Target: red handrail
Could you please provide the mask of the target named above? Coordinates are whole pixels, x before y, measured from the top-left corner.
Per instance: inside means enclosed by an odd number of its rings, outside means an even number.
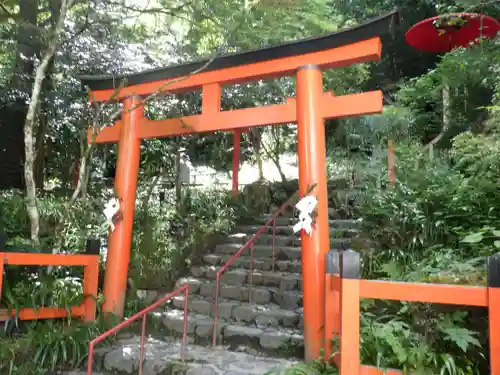
[[[142,375],[142,366],[143,366],[145,350],[144,349],[145,343],[146,321],[146,314],[183,292],[185,296],[184,301],[184,323],[183,338],[181,348],[181,360],[184,360],[184,353],[187,340],[187,324],[188,308],[189,284],[185,284],[185,285],[171,293],[144,309],[134,315],[91,341],[88,346],[88,354],[87,375],[92,375],[92,366],[94,355],[95,345],[101,342],[108,337],[114,334],[121,329],[131,324],[142,316],[142,324],[140,346],[140,360],[138,374]]]
[[[216,273],[215,307],[214,312],[213,341],[213,346],[216,346],[217,342],[217,329],[218,315],[219,299],[220,275],[230,267],[238,257],[240,257],[246,250],[250,249],[250,268],[249,272],[250,278],[250,283],[249,300],[251,304],[253,269],[253,258],[254,242],[261,234],[265,232],[272,222],[273,228],[272,253],[272,269],[274,272],[275,260],[275,245],[276,223],[276,218],[282,214],[287,207],[291,205],[292,201],[296,199],[299,192],[297,190],[278,210],[272,217],[268,219],[264,225],[233,255]],[[314,184],[309,187],[305,194],[306,195],[310,193],[315,188],[317,184]]]

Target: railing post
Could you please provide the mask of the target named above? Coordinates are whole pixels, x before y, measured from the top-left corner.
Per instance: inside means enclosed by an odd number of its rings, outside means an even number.
[[[334,338],[338,338],[340,330],[340,320],[339,291],[336,287],[335,280],[339,278],[340,268],[340,252],[337,250],[331,250],[326,256],[325,294],[325,342],[324,346],[325,360],[327,362],[336,361],[339,357],[335,355],[333,350],[334,348],[332,341]]]
[[[83,288],[85,312],[83,317],[85,321],[91,321],[95,320],[96,314],[98,286],[99,268],[99,263],[100,259],[98,255],[100,250],[100,240],[96,239],[88,239],[86,243],[86,253],[92,256],[93,261],[84,267],[84,277]]]
[[[339,375],[359,375],[360,371],[360,273],[360,254],[352,250],[348,250],[341,253],[340,258],[341,289],[340,294],[340,360]]]
[[[488,258],[488,304],[489,326],[490,365],[490,375],[500,375],[500,253],[498,253]]]

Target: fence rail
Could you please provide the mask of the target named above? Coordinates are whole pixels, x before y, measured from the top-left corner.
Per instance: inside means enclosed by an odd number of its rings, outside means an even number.
[[[95,320],[97,295],[98,289],[99,265],[100,258],[99,253],[100,244],[98,240],[88,240],[86,248],[87,254],[49,254],[33,253],[1,252],[5,247],[7,236],[0,233],[0,299],[1,299],[3,276],[5,265],[44,266],[84,266],[83,287],[83,291],[84,301],[80,306],[76,306],[69,309],[65,308],[52,307],[34,308],[21,308],[16,311],[10,308],[0,309],[0,321],[5,321],[15,317],[21,320],[29,320],[63,318],[69,315],[79,317],[87,321]]]
[[[394,370],[383,370],[370,366],[360,365],[360,299],[365,298],[371,299],[404,301],[473,306],[480,306],[488,308],[489,328],[490,363],[490,375],[500,375],[500,253],[490,257],[488,261],[488,286],[484,287],[440,284],[411,283],[387,281],[367,280],[360,279],[360,255],[352,250],[344,251],[332,250],[327,255],[327,262],[325,298],[325,359],[333,361],[339,369],[339,375],[402,375],[402,371]],[[332,341],[335,337],[339,339],[340,347],[334,351]]]

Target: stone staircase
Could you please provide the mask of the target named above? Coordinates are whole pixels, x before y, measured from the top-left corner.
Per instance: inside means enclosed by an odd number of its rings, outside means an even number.
[[[276,220],[275,255],[274,271],[272,258],[273,248],[273,227],[269,227],[268,232],[261,235],[255,241],[254,250],[253,273],[250,272],[251,259],[248,252],[237,259],[221,276],[217,333],[217,344],[223,344],[228,350],[283,357],[303,358],[303,323],[300,237],[292,232],[294,219],[282,217]],[[214,300],[216,285],[216,272],[234,254],[260,229],[267,219],[263,217],[251,225],[240,226],[209,254],[203,256],[203,264],[192,267],[190,275],[177,281],[177,288],[185,284],[190,284],[190,294],[188,304],[189,314],[187,330],[192,342],[199,345],[211,344],[213,331]],[[330,220],[331,248],[344,248],[348,247],[352,237],[357,234],[359,224],[358,220]],[[161,314],[163,325],[175,335],[183,333],[184,323],[183,316],[184,296],[174,297],[173,303]]]
[[[177,296],[167,305],[152,312],[148,317],[143,375],[240,375],[285,374],[287,368],[298,363],[304,356],[301,262],[301,237],[293,232],[294,218],[280,216],[276,221],[274,241],[275,258],[273,270],[273,229],[272,225],[254,241],[253,273],[249,271],[252,263],[249,251],[241,256],[221,275],[217,331],[217,347],[212,347],[214,320],[214,301],[216,286],[216,273],[265,223],[269,217],[264,215],[250,224],[239,226],[209,253],[204,255],[199,263],[191,267],[189,275],[178,280],[176,288],[190,284],[187,326],[188,344],[185,350],[185,361],[180,360],[181,337],[184,331],[184,295]],[[137,374],[140,355],[140,326],[136,333],[121,335],[114,346],[97,350],[94,362],[94,375],[124,374]],[[337,219],[330,220],[330,248],[348,248],[352,240],[358,233],[360,221],[351,219]],[[64,375],[86,375],[86,372],[71,372]]]

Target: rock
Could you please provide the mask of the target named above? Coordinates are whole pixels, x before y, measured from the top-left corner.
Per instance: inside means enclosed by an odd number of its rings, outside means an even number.
[[[214,320],[212,319],[201,319],[196,322],[196,335],[201,338],[212,338],[213,334],[213,328]],[[217,336],[220,337],[222,333],[225,323],[222,321],[218,320],[217,325]]]
[[[191,272],[192,276],[197,277],[203,277],[205,273],[205,269],[202,267],[191,267]],[[204,261],[206,261],[204,256]]]
[[[251,299],[252,303],[261,304],[266,304],[270,302],[271,300],[271,294],[268,289],[260,288],[252,288],[251,293],[252,298]]]
[[[328,210],[328,214],[329,218],[335,218],[337,215],[336,209],[334,208],[329,207]]]
[[[248,274],[245,270],[236,270],[230,271],[222,274],[221,276],[221,280],[225,283],[233,285],[242,285],[246,283]]]
[[[209,297],[213,298],[215,295],[216,284],[214,283],[203,283],[200,287],[199,293],[200,295],[205,297]]]
[[[233,317],[236,321],[240,321],[248,323],[253,322],[254,318],[256,317],[257,313],[253,307],[249,305],[244,305],[246,306],[240,306],[235,308],[232,315]]]
[[[301,306],[302,302],[302,297],[297,292],[289,291],[273,290],[273,297],[274,303],[278,304],[281,308],[289,310],[293,310]]]
[[[228,337],[237,337],[256,338],[260,337],[263,333],[263,331],[262,330],[257,328],[244,326],[234,325],[230,325],[226,326],[223,332],[225,338]]]
[[[203,256],[203,262],[212,265],[216,265],[220,264],[221,260],[221,257],[217,255],[213,254],[210,254]],[[202,268],[200,267],[199,267],[200,269]],[[203,275],[204,271],[202,274]]]
[[[301,248],[293,247],[281,247],[280,249],[280,253],[284,255],[287,259],[292,260],[300,260],[301,258]]]
[[[270,332],[264,332],[260,338],[260,345],[267,349],[279,349],[285,345],[290,339],[290,335],[276,331],[272,331]]]
[[[297,324],[298,320],[298,314],[292,311],[275,308],[270,308],[272,309],[267,309],[258,313],[255,319],[257,326],[265,326],[278,327],[280,323],[286,327],[293,327]]]
[[[159,294],[158,291],[152,290],[143,290],[139,289],[136,293],[138,298],[142,301],[147,305],[149,305],[153,303],[157,298]]]
[[[261,328],[272,327],[277,327],[279,324],[279,318],[274,315],[267,313],[262,313],[264,314],[260,314],[255,317],[255,322],[257,326],[257,327]]]
[[[228,319],[232,316],[233,312],[233,309],[240,305],[238,302],[234,301],[225,301],[219,303],[219,307],[218,316],[221,318]]]
[[[303,346],[303,337],[296,333],[284,331],[268,330],[261,335],[259,343],[263,348],[275,350],[279,349],[283,349],[289,352],[292,347],[296,349]]]
[[[184,333],[184,318],[183,311],[177,310],[171,310],[164,313],[164,318],[162,322],[165,327],[176,332],[180,333]],[[191,316],[188,314],[187,333],[189,334],[193,334],[195,330],[195,324]]]
[[[286,275],[288,276],[282,276],[280,282],[279,286],[281,290],[293,290],[298,288],[298,287],[300,276],[290,275]]]
[[[266,181],[258,181],[251,184],[246,185],[243,189],[242,193],[242,197],[244,202],[247,207],[252,207],[255,211],[260,212],[268,212],[270,205],[272,201],[272,197],[270,189],[270,184]]]
[[[186,375],[216,375],[219,373],[210,366],[200,366],[198,367],[193,367],[189,368],[185,374]]]
[[[198,313],[205,315],[210,315],[212,311],[212,305],[213,304],[208,301],[199,299],[193,299],[188,302],[189,307],[189,310]]]
[[[241,301],[245,299],[245,291],[247,292],[246,295],[248,295],[248,291],[246,291],[246,288],[243,288],[239,286],[225,285],[220,287],[220,297],[230,299],[237,300]]]
[[[126,346],[128,347],[118,348],[114,350],[105,355],[104,360],[104,368],[109,371],[124,372],[127,374],[131,374],[138,371],[138,364],[140,356],[139,351],[134,347]]]
[[[197,293],[199,290],[202,283],[202,281],[197,279],[193,277],[185,277],[179,279],[176,284],[176,288],[179,288],[186,284],[190,285],[189,286],[189,292],[192,293]]]
[[[277,273],[273,273],[271,272],[263,275],[263,284],[267,286],[279,286],[282,278],[282,275]]]

